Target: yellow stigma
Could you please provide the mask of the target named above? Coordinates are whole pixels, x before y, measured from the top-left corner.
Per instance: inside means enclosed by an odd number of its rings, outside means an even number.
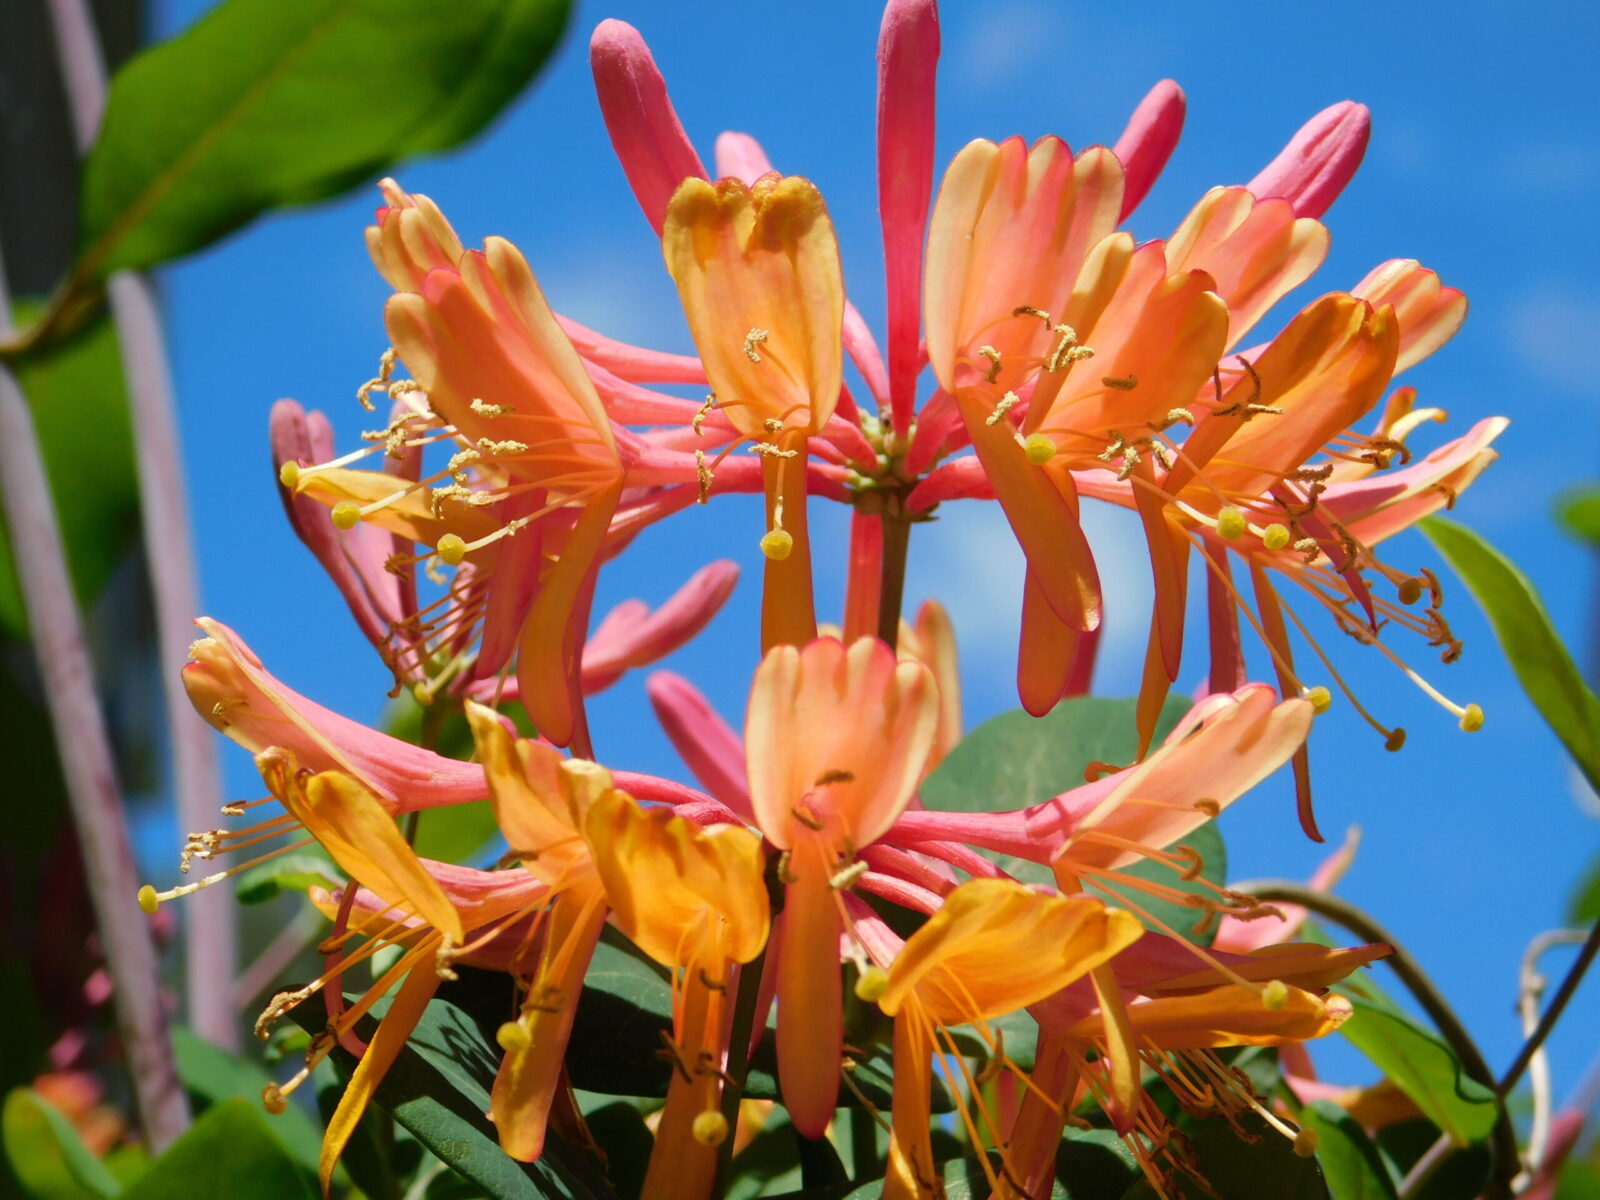
[[[1221,509],[1218,514],[1216,527],[1218,535],[1227,540],[1233,540],[1243,535],[1247,527],[1247,523],[1243,513],[1236,507],[1229,506]]]
[[[299,465],[294,460],[287,460],[280,466],[279,475],[280,484],[288,489],[293,490],[298,482],[300,471]]]
[[[506,1022],[499,1027],[496,1033],[496,1041],[507,1054],[526,1052],[532,1044],[531,1034],[518,1022]]]
[[[697,1114],[692,1124],[692,1135],[695,1141],[704,1146],[715,1146],[720,1144],[726,1139],[728,1132],[728,1123],[719,1111],[708,1110]]]
[[[1422,585],[1420,581],[1414,578],[1406,578],[1397,586],[1398,598],[1403,605],[1413,605],[1422,597]]]
[[[1331,691],[1325,686],[1319,685],[1305,690],[1303,697],[1311,703],[1315,712],[1319,714],[1327,711],[1331,704]]]
[[[1024,443],[1025,454],[1029,462],[1036,466],[1041,466],[1048,462],[1057,453],[1057,448],[1053,440],[1044,434],[1036,432],[1028,436]]]
[[[152,885],[146,884],[139,889],[137,895],[137,902],[140,909],[147,914],[154,914],[158,909],[160,901],[156,891]]]
[[[1280,1011],[1285,1007],[1289,995],[1287,986],[1281,979],[1275,979],[1270,981],[1264,986],[1261,997],[1263,1007],[1270,1012]]]
[[[1462,731],[1470,733],[1475,732],[1482,728],[1484,721],[1484,715],[1480,706],[1474,702],[1466,706],[1459,720],[1459,725]]]
[[[453,566],[457,565],[462,561],[467,550],[467,544],[459,535],[452,533],[446,533],[439,538],[436,549],[439,558],[448,565]]]
[[[1262,539],[1265,548],[1272,551],[1281,550],[1289,544],[1291,535],[1287,527],[1278,523],[1274,523],[1265,527]]]
[[[269,1083],[263,1086],[262,1095],[262,1103],[265,1110],[269,1113],[275,1115],[283,1113],[287,1107],[287,1101],[277,1084]]]
[[[788,558],[793,549],[793,538],[786,530],[774,529],[765,534],[760,541],[760,547],[763,554],[768,558],[775,561],[782,561]]]
[[[361,519],[362,514],[360,506],[353,501],[345,500],[338,503],[331,509],[331,518],[335,526],[340,529],[347,530],[354,527]]]
[[[1315,1155],[1319,1141],[1319,1136],[1314,1129],[1306,1128],[1298,1131],[1295,1135],[1293,1142],[1293,1151],[1298,1157],[1309,1158]]]
[[[869,965],[860,972],[854,987],[854,994],[860,1000],[866,1003],[874,1003],[881,998],[887,989],[889,978],[887,971],[877,965]]]

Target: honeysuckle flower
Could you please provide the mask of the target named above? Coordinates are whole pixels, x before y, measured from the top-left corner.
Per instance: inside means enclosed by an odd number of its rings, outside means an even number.
[[[953,889],[935,914],[903,944],[883,980],[878,1006],[894,1019],[894,1077],[893,1122],[883,1196],[930,1199],[943,1193],[934,1168],[929,1123],[932,1061],[937,1057],[947,1072],[964,1077],[976,1100],[979,1087],[946,1030],[969,1023],[1002,1061],[1005,1051],[987,1022],[1057,992],[1135,942],[1145,932],[1135,917],[1087,896],[1053,896],[1004,879],[976,879]],[[994,1120],[981,1106],[977,1121],[963,1106],[959,1115],[973,1144],[1003,1140]],[[1000,1172],[979,1159],[992,1188],[1000,1189],[1013,1170],[1002,1144]]]
[[[760,839],[745,828],[726,825],[703,828],[662,808],[645,810],[621,793],[611,792],[590,805],[585,830],[618,927],[646,953],[671,970],[673,994],[673,1073],[641,1195],[689,1200],[710,1195],[715,1178],[718,1144],[728,1135],[727,1122],[720,1113],[729,998],[736,991],[735,965],[750,963],[766,945],[770,920]]]
[[[840,939],[846,927],[839,893],[866,869],[856,856],[891,827],[922,779],[938,726],[938,699],[932,674],[918,662],[896,662],[894,654],[877,639],[860,639],[847,647],[835,639],[819,639],[799,648],[783,643],[766,653],[753,681],[745,730],[751,807],[759,830],[779,851],[786,896],[777,932],[778,1066],[783,1096],[797,1130],[807,1137],[820,1137],[833,1113],[838,1086],[842,1023]]]

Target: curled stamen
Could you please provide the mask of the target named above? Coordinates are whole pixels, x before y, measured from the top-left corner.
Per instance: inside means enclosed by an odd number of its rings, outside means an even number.
[[[978,348],[978,354],[989,361],[990,365],[986,372],[985,377],[986,382],[993,384],[997,381],[998,375],[1002,367],[1002,357],[1000,352],[994,347],[990,345],[983,345]]]
[[[763,360],[761,356],[754,347],[768,340],[769,335],[768,331],[758,328],[752,328],[744,338],[743,349],[746,356],[751,362],[760,364]]]

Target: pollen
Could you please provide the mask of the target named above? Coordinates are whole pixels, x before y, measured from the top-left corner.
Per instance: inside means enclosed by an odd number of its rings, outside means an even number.
[[[352,528],[360,521],[362,516],[361,507],[353,501],[345,500],[334,505],[330,514],[334,525],[341,530],[347,530]]]
[[[1274,523],[1265,527],[1262,538],[1263,544],[1268,551],[1275,551],[1283,549],[1289,545],[1291,538],[1290,530],[1281,523]]]
[[[794,543],[792,537],[786,530],[774,529],[766,533],[760,540],[761,551],[768,559],[781,562],[787,559],[792,552]]]
[[[1303,698],[1311,703],[1315,712],[1320,714],[1328,710],[1332,700],[1331,691],[1326,686],[1318,685],[1304,691]]]
[[[292,490],[296,487],[300,476],[300,466],[295,460],[286,460],[279,468],[279,481],[283,487]]]
[[[1470,733],[1475,732],[1482,728],[1484,721],[1484,714],[1480,706],[1475,703],[1469,703],[1461,714],[1459,725],[1462,731]]]
[[[448,565],[454,566],[461,563],[467,551],[467,545],[464,539],[453,533],[446,533],[439,538],[436,548],[436,552],[441,560]]]
[[[859,973],[854,988],[855,997],[865,1003],[876,1003],[884,994],[889,984],[889,976],[887,971],[876,965],[869,965]]]
[[[140,909],[147,914],[153,914],[158,910],[160,902],[157,892],[152,885],[146,884],[137,891],[137,902]]]
[[[507,1054],[521,1053],[527,1051],[532,1043],[531,1034],[518,1022],[506,1022],[499,1027],[496,1033],[496,1041]]]
[[[1234,540],[1246,533],[1247,521],[1241,510],[1236,507],[1230,506],[1221,509],[1218,514],[1216,529],[1219,536],[1226,540]]]
[[[1024,448],[1028,461],[1036,466],[1042,466],[1055,456],[1057,449],[1055,442],[1045,434],[1037,432],[1028,436],[1024,443]]]
[[[698,1114],[694,1119],[691,1129],[694,1140],[699,1144],[705,1146],[719,1146],[728,1136],[728,1123],[721,1113],[715,1110],[706,1110]]]
[[[1263,1007],[1270,1012],[1281,1011],[1286,1005],[1288,998],[1288,988],[1282,980],[1274,979],[1267,983],[1263,989],[1261,999]]]

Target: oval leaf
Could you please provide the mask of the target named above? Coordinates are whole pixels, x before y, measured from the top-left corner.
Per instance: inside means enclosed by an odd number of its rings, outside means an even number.
[[[241,1200],[315,1200],[317,1193],[311,1174],[296,1163],[278,1142],[258,1105],[232,1098],[210,1108],[137,1179],[121,1194],[122,1200],[169,1200],[176,1196],[213,1196]]]
[[[179,37],[152,47],[128,63],[112,81],[104,121],[83,169],[77,274],[80,279],[152,265],[197,249],[273,207],[311,202],[347,189],[406,156],[446,148],[474,134],[527,82],[554,46],[567,18],[568,0],[226,0]]]
[[[1600,789],[1600,702],[1586,685],[1564,644],[1556,633],[1534,588],[1513,564],[1472,529],[1433,516],[1420,524],[1423,532],[1460,577],[1485,612],[1522,688],[1568,751],[1593,788]]]

